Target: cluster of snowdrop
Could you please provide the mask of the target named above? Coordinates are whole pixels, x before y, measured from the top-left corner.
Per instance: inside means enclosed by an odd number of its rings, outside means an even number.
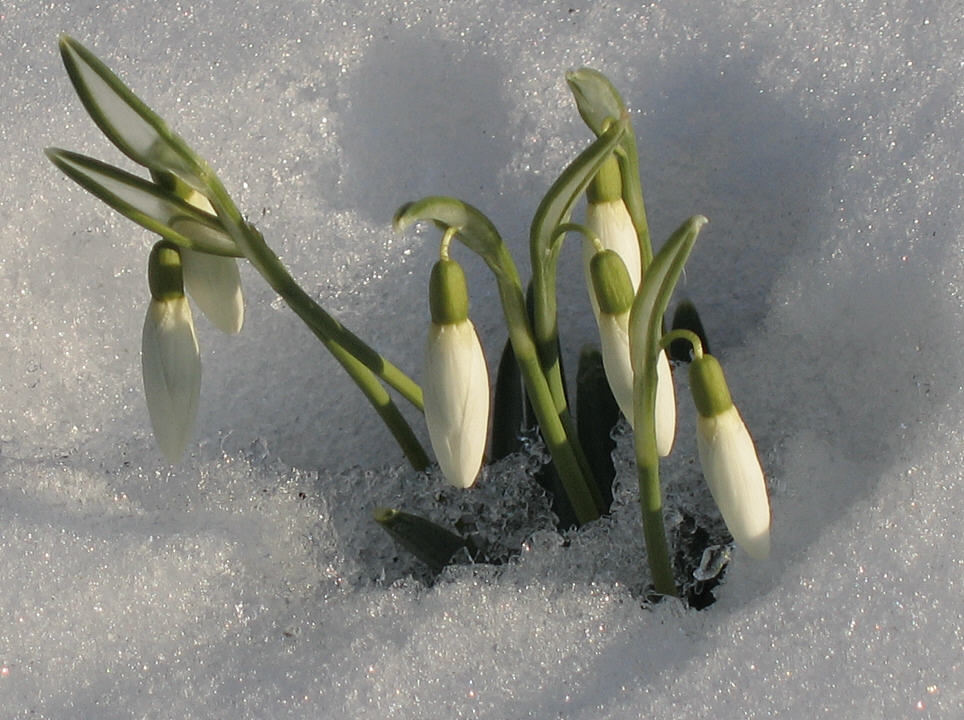
[[[68,73],[83,104],[102,131],[127,156],[150,172],[150,180],[67,150],[49,149],[48,156],[62,171],[113,208],[161,237],[147,261],[150,299],[143,334],[143,380],[154,434],[165,457],[175,463],[190,440],[198,405],[202,363],[186,292],[221,331],[237,333],[244,319],[237,258],[245,258],[284,299],[340,363],[384,421],[413,467],[424,470],[429,456],[397,406],[392,391],[424,414],[431,446],[445,479],[459,488],[470,488],[481,475],[488,437],[508,450],[532,419],[551,456],[556,490],[577,524],[591,522],[607,511],[606,472],[597,461],[599,438],[608,436],[615,419],[602,417],[580,402],[578,419],[571,411],[560,362],[556,299],[556,267],[566,235],[580,235],[586,283],[599,332],[601,353],[584,355],[604,368],[605,388],[588,388],[586,393],[605,392],[633,427],[646,548],[654,589],[659,594],[678,594],[663,523],[658,459],[671,454],[676,432],[676,400],[667,347],[683,341],[690,349],[689,383],[697,413],[697,446],[705,478],[735,541],[754,558],[769,554],[770,513],[764,476],[751,438],[731,398],[719,362],[707,352],[698,320],[663,333],[663,315],[705,219],[698,215],[684,222],[654,255],[650,239],[639,176],[636,142],[621,96],[602,74],[585,68],[566,75],[579,113],[596,137],[561,174],[537,208],[530,231],[531,277],[525,289],[514,261],[492,222],[471,205],[450,197],[428,197],[400,208],[394,223],[400,231],[419,221],[432,221],[443,233],[429,283],[430,320],[422,387],[333,318],[295,282],[254,226],[245,220],[213,170],[91,52],[67,36],[59,44]],[[490,411],[490,382],[481,343],[470,318],[465,274],[451,253],[456,240],[481,257],[496,279],[509,337],[496,383],[495,412]],[[423,518],[380,508],[375,517],[397,540],[436,569],[469,541]],[[570,221],[575,204],[586,195],[584,223]],[[580,398],[584,387],[593,374],[580,372]]]

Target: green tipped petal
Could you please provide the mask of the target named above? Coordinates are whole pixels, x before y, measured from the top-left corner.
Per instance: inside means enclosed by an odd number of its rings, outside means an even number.
[[[148,282],[152,297],[158,301],[174,300],[183,298],[184,294],[183,274],[181,254],[177,247],[171,243],[162,240],[155,244],[151,251],[148,264]]]
[[[618,160],[615,155],[611,155],[605,161],[587,188],[587,199],[589,203],[598,204],[622,199],[622,183]]]
[[[635,288],[631,280],[625,264],[619,254],[611,250],[604,250],[594,254],[590,261],[590,273],[592,288],[596,298],[600,314],[617,315],[629,312],[635,295]]]
[[[701,358],[694,359],[690,367],[689,375],[691,392],[699,415],[706,417],[712,417],[722,414],[734,406],[723,372],[722,368],[716,358],[705,353]]]

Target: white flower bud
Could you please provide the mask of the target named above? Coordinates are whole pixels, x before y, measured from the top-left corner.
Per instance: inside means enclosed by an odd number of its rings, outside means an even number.
[[[765,559],[770,553],[770,511],[764,475],[753,441],[737,409],[732,403],[719,363],[711,356],[705,355],[691,364],[691,386],[698,411],[697,426],[698,451],[705,479],[727,526],[737,544],[755,559]]]
[[[488,426],[489,404],[489,382],[484,354],[474,326],[468,316],[468,296],[464,275],[458,263],[446,257],[436,263],[432,271],[430,285],[430,305],[432,318],[427,342],[423,378],[424,413],[432,447],[446,480],[456,487],[467,488],[473,485],[482,465]]]
[[[189,304],[184,296],[180,252],[173,244],[162,241],[156,244],[151,253],[148,274],[152,298],[147,312],[142,335],[142,370],[146,400],[155,437],[165,457],[173,463],[179,459],[192,432],[196,417],[200,387],[201,366],[198,345]]]
[[[425,418],[432,446],[442,471],[448,482],[457,487],[467,488],[472,486],[480,470],[483,458],[488,427],[489,395],[488,373],[482,348],[471,320],[466,319],[460,322],[449,324],[431,323],[426,350],[423,385]]]
[[[604,250],[594,254],[590,260],[589,269],[591,296],[596,298],[596,316],[600,337],[604,369],[612,392],[623,414],[632,427],[635,419],[632,368],[629,332],[629,320],[634,290],[625,263],[615,251]],[[657,360],[657,385],[655,411],[656,443],[658,454],[663,457],[670,454],[675,438],[676,414],[675,389],[666,353],[661,351]]]
[[[151,299],[142,333],[142,360],[143,380],[148,409],[155,437],[160,448],[167,460],[173,464],[179,459],[193,430],[196,417],[200,388],[201,366],[197,341],[190,309],[185,297],[161,300]]]

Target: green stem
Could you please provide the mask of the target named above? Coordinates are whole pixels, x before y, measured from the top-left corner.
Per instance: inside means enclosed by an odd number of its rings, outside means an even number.
[[[538,420],[541,434],[546,443],[578,520],[582,525],[600,517],[601,499],[586,462],[576,448],[574,427],[567,427],[568,412],[564,416],[559,413],[546,376],[543,371],[528,321],[521,283],[513,259],[502,245],[494,266],[490,265],[495,272],[513,351],[525,383],[531,404]]]
[[[621,138],[620,149],[616,153],[617,161],[619,165],[622,184],[622,196],[636,231],[640,250],[641,266],[644,272],[654,257],[646,213],[640,176],[638,154],[635,135],[631,125]]]
[[[210,199],[223,223],[248,260],[332,354],[358,386],[390,430],[409,462],[415,469],[422,470],[429,465],[428,457],[410,426],[378,379],[382,379],[419,409],[423,409],[422,391],[420,387],[398,368],[389,362],[332,317],[300,287],[257,231],[247,225],[218,179],[211,173],[206,179],[211,192]]]
[[[655,413],[662,318],[674,289],[701,227],[707,220],[701,216],[695,216],[686,221],[674,232],[654,258],[634,301],[630,316],[630,336],[634,375],[634,434],[641,507],[649,566],[657,592],[675,597],[678,593],[669,556],[662,514],[662,497],[659,476],[659,458],[656,445],[656,422]]]
[[[643,373],[637,375],[634,381],[637,407],[635,414],[635,449],[638,473],[639,495],[648,563],[656,592],[665,595],[674,596],[678,595],[664,527],[661,488],[659,476],[659,459],[656,443],[655,413],[657,372],[655,359],[647,358]]]
[[[693,331],[682,328],[678,328],[663,335],[660,341],[660,347],[666,351],[671,344],[677,340],[683,340],[687,342],[692,346],[693,352],[693,359],[698,360],[702,358],[704,353],[702,343],[698,335]]]

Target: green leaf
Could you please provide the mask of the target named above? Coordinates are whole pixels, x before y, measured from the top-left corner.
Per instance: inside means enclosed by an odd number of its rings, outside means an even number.
[[[456,534],[420,516],[389,508],[376,508],[373,513],[375,521],[391,535],[393,539],[427,565],[436,574],[440,573],[456,553],[464,549],[468,550],[471,556],[475,549],[471,541]]]
[[[498,367],[494,389],[492,409],[490,457],[492,461],[497,461],[523,448],[521,437],[524,431],[526,398],[521,373],[512,348],[511,341],[507,340],[503,349]]]
[[[566,406],[561,390],[561,371],[559,367],[556,289],[556,269],[565,233],[558,233],[557,229],[566,222],[573,206],[607,158],[611,155],[626,129],[627,122],[624,118],[614,123],[568,165],[543,198],[535,214],[530,229],[530,259],[532,267],[533,314],[533,330],[541,364],[547,375],[558,411],[563,412]]]
[[[530,229],[530,243],[532,243],[533,265],[546,263],[554,245],[561,241],[562,236],[555,232],[557,227],[565,222],[573,206],[608,157],[619,143],[628,125],[628,121],[624,118],[615,122],[569,164],[546,193],[535,214]]]
[[[608,512],[613,500],[612,487],[615,476],[615,471],[612,455],[616,442],[611,435],[620,417],[620,409],[607,380],[600,350],[592,345],[585,345],[580,352],[577,374],[577,388],[576,403],[578,436],[603,499],[604,511]]]
[[[164,121],[142,101],[101,61],[90,51],[71,37],[64,35],[60,39],[61,56],[72,83],[85,108],[103,133],[125,154],[136,162],[150,169],[173,172],[201,191],[206,187],[204,163],[179,136],[172,132]]]
[[[483,213],[469,204],[455,198],[444,196],[430,196],[408,204],[400,208],[393,221],[395,229],[402,232],[418,220],[431,220],[443,229],[453,228],[457,230],[458,239],[489,262],[500,254],[503,242],[496,228]]]
[[[636,377],[646,377],[645,366],[652,363],[654,377],[661,332],[662,318],[685,263],[694,245],[701,228],[708,221],[705,217],[697,215],[688,219],[674,232],[654,258],[647,270],[645,278],[633,304],[630,317],[630,336],[633,370]],[[635,397],[637,417],[640,410],[639,397]]]
[[[147,180],[83,155],[55,148],[48,148],[45,152],[50,160],[65,174],[114,209],[143,227],[185,248],[217,255],[241,257],[241,253],[233,241],[222,228],[217,218],[191,205]]]

